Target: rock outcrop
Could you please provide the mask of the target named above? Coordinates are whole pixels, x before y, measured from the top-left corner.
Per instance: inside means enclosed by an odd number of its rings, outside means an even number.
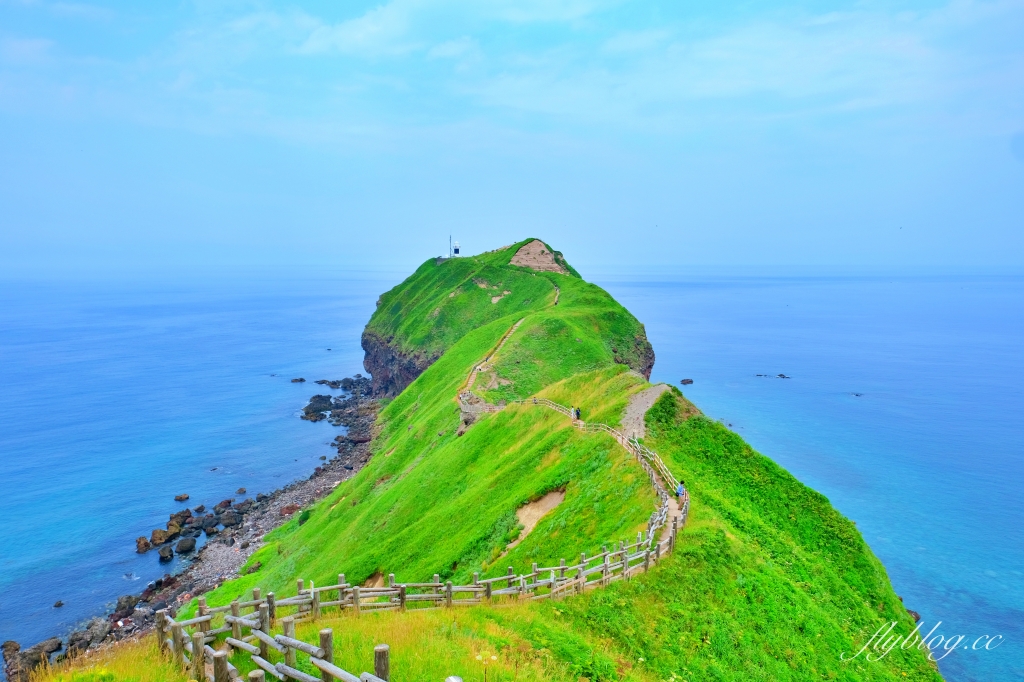
[[[530,268],[537,271],[548,272],[554,272],[562,274],[571,274],[560,254],[550,251],[544,243],[535,239],[522,246],[511,259],[510,264]]]
[[[372,376],[372,396],[377,397],[395,397],[433,363],[438,359],[439,355],[425,355],[421,353],[407,353],[399,349],[393,338],[384,339],[371,330],[367,329],[362,333],[361,344],[365,354],[363,364],[365,369]]]
[[[37,666],[49,659],[51,654],[61,649],[63,645],[61,639],[55,637],[38,643],[33,646],[23,650],[17,642],[11,641],[4,642],[0,647],[5,663],[5,669],[8,679],[12,682],[27,682],[31,671]]]

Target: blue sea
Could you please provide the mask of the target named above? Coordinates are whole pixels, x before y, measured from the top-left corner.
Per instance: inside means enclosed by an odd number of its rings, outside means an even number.
[[[987,635],[1000,645],[980,652],[959,648],[939,662],[947,680],[1024,680],[1024,278],[1009,276],[909,276],[783,277],[615,271],[584,274],[604,286],[643,321],[658,356],[652,380],[694,379],[683,391],[710,417],[722,420],[760,451],[826,496],[857,525],[888,571],[897,591],[936,634],[965,637],[960,647]],[[402,273],[357,273],[343,277],[310,273],[110,283],[2,283],[0,296],[0,638],[29,643],[68,629],[168,570],[153,554],[135,555],[133,539],[161,526],[175,509],[174,494],[189,493],[189,505],[215,503],[245,486],[250,496],[310,474],[336,432],[331,425],[297,419],[309,395],[322,391],[312,380],[341,378],[362,371],[359,336],[379,294],[402,279]]]

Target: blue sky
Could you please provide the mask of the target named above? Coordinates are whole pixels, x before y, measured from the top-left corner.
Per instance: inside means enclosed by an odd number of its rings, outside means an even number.
[[[383,265],[408,266],[445,250],[449,231],[472,253],[531,235],[545,237],[575,262],[680,267],[1024,267],[1024,0],[929,2],[622,2],[611,0],[454,0],[285,4],[268,2],[92,3],[0,0],[0,270],[34,274],[142,269]]]

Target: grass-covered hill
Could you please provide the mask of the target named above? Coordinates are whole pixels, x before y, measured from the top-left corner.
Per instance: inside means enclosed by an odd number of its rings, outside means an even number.
[[[468,333],[494,321],[511,316],[516,319],[554,307],[558,300],[561,314],[531,320],[531,326],[546,325],[542,335],[571,334],[581,324],[591,324],[590,315],[599,314],[601,336],[595,335],[596,327],[581,336],[586,345],[576,350],[574,357],[591,368],[616,359],[648,377],[654,356],[641,324],[599,288],[584,282],[558,252],[545,245],[554,263],[567,273],[542,272],[509,263],[522,247],[536,240],[527,240],[476,257],[426,261],[405,282],[382,295],[362,337],[366,368],[371,374],[377,394],[393,397]],[[544,344],[544,349],[555,350],[556,345]]]
[[[581,433],[557,412],[525,404],[482,416],[460,436],[459,396],[473,368],[490,355],[515,322],[523,321],[476,381],[474,392],[491,401],[534,395],[581,407],[585,419],[618,426],[630,396],[644,389],[642,326],[603,290],[582,280],[575,272],[537,272],[509,263],[520,245],[476,257],[424,263],[408,280],[383,296],[367,330],[402,351],[436,358],[381,410],[371,460],[358,475],[272,533],[248,564],[260,569],[224,584],[207,597],[211,605],[225,604],[256,585],[281,597],[295,594],[297,577],[330,585],[342,571],[355,584],[394,572],[399,581],[429,580],[434,574],[460,582],[475,572],[488,576],[597,551],[602,544],[634,538],[656,505],[650,486],[638,464],[608,435]],[[365,670],[376,642],[392,645],[392,680],[483,679],[477,656],[498,658],[489,668],[490,680],[939,680],[938,672],[919,649],[897,649],[879,661],[841,661],[841,655],[857,652],[882,623],[895,620],[904,634],[914,627],[881,566],[854,526],[827,502],[721,425],[702,417],[675,388],[663,394],[646,415],[646,441],[686,483],[692,495],[691,516],[673,554],[645,575],[563,601],[401,613],[329,616],[298,630],[310,642],[320,627],[334,627],[336,661],[346,669]],[[157,662],[151,638],[116,647],[70,667],[104,666],[123,680],[185,680],[183,674]],[[566,496],[521,542],[506,550],[520,532],[515,510],[557,488]],[[247,655],[234,660],[242,671],[250,669]],[[52,681],[59,670],[39,676]]]

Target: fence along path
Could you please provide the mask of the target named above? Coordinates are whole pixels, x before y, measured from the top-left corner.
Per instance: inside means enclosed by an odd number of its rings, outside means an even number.
[[[592,555],[582,554],[572,565],[562,558],[557,565],[541,567],[534,563],[528,573],[517,574],[511,566],[505,576],[483,579],[475,572],[470,583],[456,585],[451,581],[442,582],[436,573],[430,582],[397,582],[392,572],[382,587],[364,587],[348,583],[344,573],[339,573],[336,584],[321,586],[297,578],[295,595],[279,599],[272,591],[264,595],[260,588],[253,588],[250,599],[237,599],[225,606],[209,607],[201,596],[196,617],[176,622],[166,609],[156,613],[156,634],[161,652],[180,662],[196,681],[227,682],[241,675],[227,660],[228,651],[215,651],[211,646],[221,634],[229,650],[247,652],[258,669],[249,674],[250,681],[271,678],[304,682],[339,680],[346,682],[391,682],[388,645],[375,647],[374,673],[364,672],[358,676],[333,665],[333,635],[331,629],[320,630],[318,645],[295,639],[295,623],[318,620],[326,611],[351,612],[356,616],[377,611],[450,608],[524,600],[560,599],[609,585],[645,572],[674,549],[678,532],[686,524],[690,498],[685,488],[678,506],[669,491],[675,491],[678,482],[658,454],[607,425],[574,419],[570,408],[540,397],[508,403],[547,407],[573,420],[573,427],[587,433],[607,432],[635,457],[648,476],[659,501],[644,531],[639,531],[634,541],[602,546],[601,551]],[[500,411],[506,407],[480,402],[468,404],[462,400],[467,391],[459,396],[463,411],[480,414]],[[295,668],[297,653],[307,657],[311,666],[320,672],[319,678]],[[521,319],[504,337],[488,361],[521,323]],[[283,633],[273,636],[272,632],[280,624]],[[271,656],[283,658],[283,662],[270,663]]]

